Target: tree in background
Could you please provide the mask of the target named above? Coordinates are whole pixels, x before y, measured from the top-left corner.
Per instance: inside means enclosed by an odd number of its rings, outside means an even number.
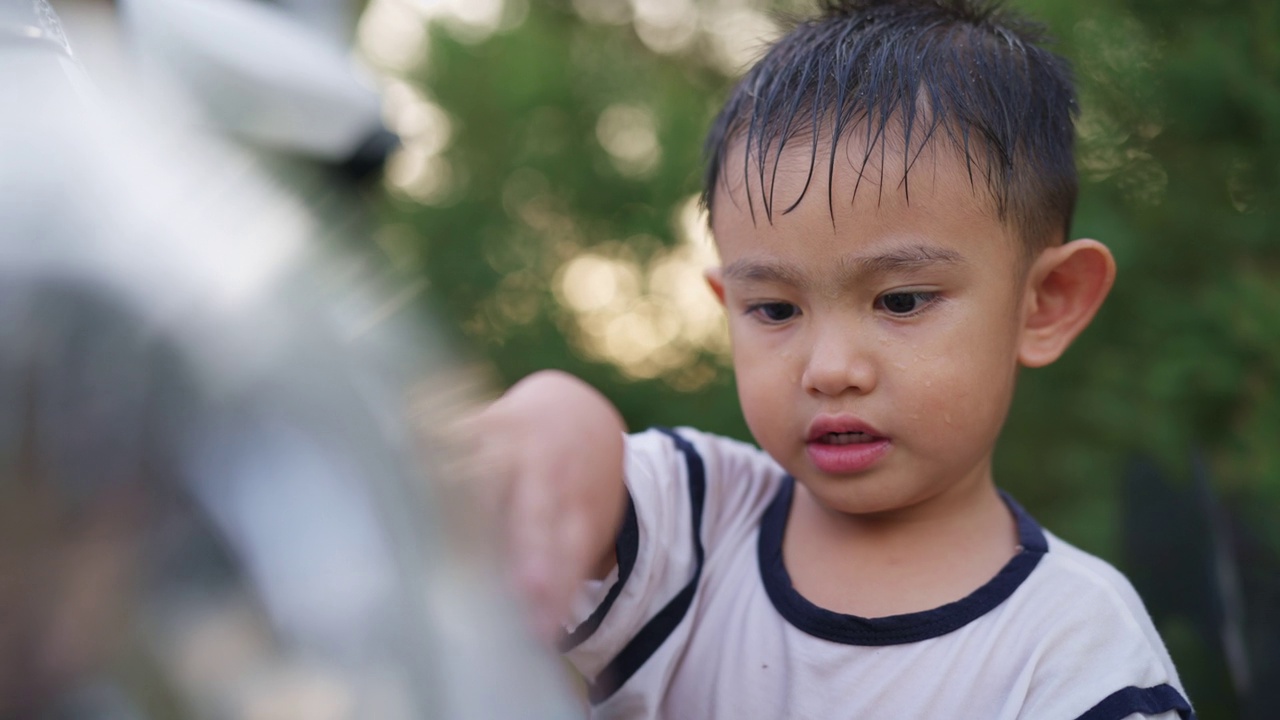
[[[1240,0],[1027,0],[1015,4],[1047,23],[1076,67],[1083,107],[1078,126],[1082,193],[1074,232],[1106,241],[1120,264],[1118,284],[1097,320],[1062,361],[1025,374],[997,458],[997,478],[1060,535],[1125,567],[1151,605],[1202,717],[1262,717],[1280,682],[1280,602],[1280,527],[1269,518],[1280,506],[1280,167],[1280,5]],[[403,70],[388,92],[392,119],[407,145],[391,169],[381,244],[396,262],[427,279],[430,302],[498,385],[547,366],[567,369],[606,391],[634,427],[683,423],[748,439],[734,393],[719,311],[700,276],[715,259],[698,206],[702,136],[733,78],[780,28],[771,11],[809,12],[809,3],[720,0],[525,0],[447,3],[454,11],[425,30],[407,0],[373,0],[364,26],[368,53]],[[395,38],[416,53],[387,50]]]

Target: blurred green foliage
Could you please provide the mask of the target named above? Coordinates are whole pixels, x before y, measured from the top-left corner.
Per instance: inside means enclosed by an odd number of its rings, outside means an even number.
[[[1240,0],[1025,0],[1017,5],[1047,23],[1076,69],[1083,111],[1078,123],[1082,193],[1074,229],[1109,244],[1119,261],[1119,282],[1099,317],[1061,362],[1025,373],[997,455],[997,477],[1054,531],[1084,548],[1123,564],[1120,483],[1133,456],[1149,457],[1182,489],[1190,484],[1193,453],[1205,453],[1215,495],[1274,553],[1280,542],[1280,405],[1280,64],[1280,3]],[[700,188],[702,135],[731,82],[743,29],[767,29],[758,10],[805,10],[808,5],[707,0],[692,5],[692,16],[644,16],[626,0],[507,2],[505,26],[492,33],[463,32],[445,22],[431,25],[427,58],[405,78],[448,114],[449,142],[433,160],[431,182],[412,172],[391,196],[383,239],[407,252],[428,279],[432,304],[501,385],[541,368],[564,368],[605,389],[634,427],[687,424],[747,439],[724,353],[708,345],[661,372],[629,372],[585,343],[583,326],[555,289],[559,271],[580,252],[597,252],[639,268],[681,242],[679,212]],[[1217,651],[1172,615],[1161,624],[1203,718],[1249,714],[1238,708]],[[617,106],[632,123],[613,138],[601,118]],[[1257,660],[1254,685],[1280,668]],[[1280,606],[1280,593],[1260,600]]]

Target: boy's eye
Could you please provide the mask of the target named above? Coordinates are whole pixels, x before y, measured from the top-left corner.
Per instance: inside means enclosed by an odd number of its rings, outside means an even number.
[[[771,302],[754,305],[748,308],[748,312],[769,323],[780,323],[792,319],[799,313],[799,309],[793,304],[781,302]]]
[[[893,315],[906,316],[913,314],[926,306],[936,298],[936,294],[928,292],[895,292],[884,294],[877,299],[876,303],[880,308]]]

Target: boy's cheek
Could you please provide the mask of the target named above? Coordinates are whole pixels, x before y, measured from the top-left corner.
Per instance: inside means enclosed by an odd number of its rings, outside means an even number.
[[[993,439],[1011,400],[1015,376],[1014,370],[978,360],[972,356],[939,355],[928,362],[919,363],[913,377],[909,379],[911,390],[894,399],[909,412],[910,419],[938,426],[948,435],[954,435],[963,427],[967,436],[975,432]]]

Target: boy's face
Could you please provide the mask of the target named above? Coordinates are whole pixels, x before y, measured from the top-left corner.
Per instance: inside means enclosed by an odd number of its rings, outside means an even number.
[[[829,207],[826,152],[819,151],[813,178],[798,207],[783,215],[806,184],[811,156],[806,141],[783,153],[776,175],[773,222],[764,218],[755,168],[749,189],[743,185],[741,145],[727,160],[724,185],[716,190],[712,226],[723,265],[709,276],[727,308],[740,401],[748,424],[759,444],[830,509],[854,515],[899,510],[974,488],[990,476],[990,457],[1014,390],[1026,285],[1021,241],[998,219],[978,177],[973,187],[962,158],[935,142],[914,159],[906,186],[902,181],[903,156],[890,147],[869,164],[855,193],[863,150],[855,140],[839,146]],[[752,192],[756,221],[748,209],[747,191]]]

